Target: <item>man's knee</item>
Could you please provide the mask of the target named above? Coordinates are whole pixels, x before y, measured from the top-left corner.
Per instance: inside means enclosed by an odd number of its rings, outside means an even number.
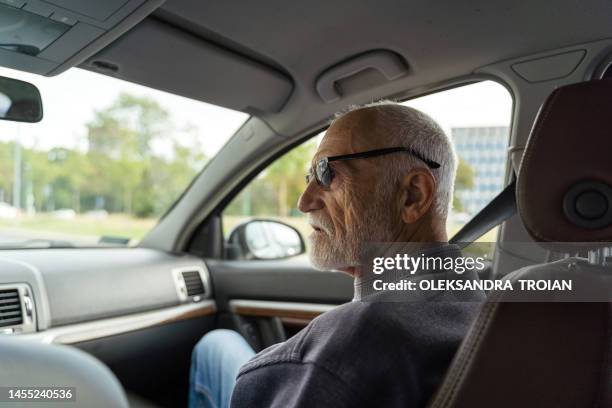
[[[231,344],[244,341],[239,333],[235,331],[226,329],[217,329],[209,332],[203,336],[195,346],[193,352],[194,360],[202,358],[206,359],[210,358],[219,357],[226,350],[231,349]]]
[[[198,350],[205,350],[209,349],[222,348],[224,344],[231,343],[242,339],[241,335],[235,331],[227,329],[216,329],[209,332],[202,337],[195,347]]]

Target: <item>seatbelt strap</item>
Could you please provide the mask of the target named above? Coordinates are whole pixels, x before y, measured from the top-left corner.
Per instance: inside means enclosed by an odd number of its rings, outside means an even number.
[[[512,182],[453,236],[449,242],[458,245],[463,248],[475,241],[493,228],[516,214],[517,211],[515,191],[516,185],[516,177]]]

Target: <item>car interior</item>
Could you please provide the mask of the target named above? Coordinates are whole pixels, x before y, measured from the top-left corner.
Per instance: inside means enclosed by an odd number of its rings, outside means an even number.
[[[291,224],[257,216],[229,231],[223,217],[227,207],[276,161],[325,131],[337,111],[378,100],[409,101],[487,81],[500,85],[513,100],[501,160],[503,186],[450,239],[468,245],[488,233],[495,240],[486,275],[496,279],[543,279],[570,277],[584,286],[590,298],[564,302],[524,302],[491,295],[470,329],[429,406],[434,407],[612,407],[612,127],[608,118],[612,108],[612,5],[605,2],[560,0],[553,4],[492,1],[454,2],[363,1],[311,2],[221,2],[186,0],[1,0],[0,26],[9,27],[0,37],[0,67],[56,80],[78,69],[243,113],[245,120],[135,245],[125,245],[121,239],[107,237],[103,245],[62,245],[55,242],[39,247],[0,247],[0,385],[63,385],[77,388],[81,406],[186,407],[191,351],[200,338],[215,328],[229,328],[241,332],[256,352],[291,337],[316,317],[353,298],[352,278],[336,271],[318,271],[303,257],[307,242]],[[58,108],[35,103],[6,112],[4,120],[36,122]],[[268,246],[253,239],[268,234],[284,238]],[[19,87],[35,101],[41,95],[24,85]]]

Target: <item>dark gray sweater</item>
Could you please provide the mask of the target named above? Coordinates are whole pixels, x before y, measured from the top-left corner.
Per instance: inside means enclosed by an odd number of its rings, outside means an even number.
[[[383,292],[342,305],[316,318],[305,328],[289,340],[263,350],[241,368],[230,404],[235,408],[250,407],[352,407],[424,407],[440,382],[457,348],[475,317],[484,298],[483,293],[472,293],[468,302],[445,301],[443,295],[434,301],[412,302],[385,301]]]

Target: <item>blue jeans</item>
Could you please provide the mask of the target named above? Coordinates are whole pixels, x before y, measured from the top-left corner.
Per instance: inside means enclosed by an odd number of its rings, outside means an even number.
[[[251,347],[240,334],[234,331],[219,328],[208,333],[195,345],[192,355],[190,374],[189,408],[225,408],[229,407],[231,396],[240,367],[253,357],[255,353]]]

